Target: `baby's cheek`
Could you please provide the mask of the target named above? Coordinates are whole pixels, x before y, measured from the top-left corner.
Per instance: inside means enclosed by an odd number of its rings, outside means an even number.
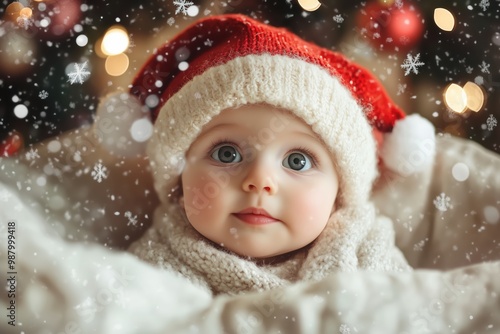
[[[301,217],[302,220],[317,222],[319,223],[324,221],[326,223],[331,212],[333,202],[330,195],[324,192],[310,189],[311,190],[304,190],[297,198],[291,206],[294,210],[296,215]]]

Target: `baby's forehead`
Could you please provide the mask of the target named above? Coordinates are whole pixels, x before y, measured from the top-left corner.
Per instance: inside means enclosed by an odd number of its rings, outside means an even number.
[[[240,127],[250,127],[253,125],[260,125],[263,132],[266,129],[277,131],[289,130],[290,131],[297,130],[312,131],[311,127],[302,119],[290,111],[286,109],[267,104],[261,103],[259,104],[249,104],[233,108],[229,108],[222,111],[214,117],[203,127],[202,131],[205,132],[220,125]]]

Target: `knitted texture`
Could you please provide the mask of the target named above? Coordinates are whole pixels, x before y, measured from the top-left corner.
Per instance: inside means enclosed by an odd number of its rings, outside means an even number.
[[[273,56],[267,55],[251,55],[234,59],[224,64],[210,68],[187,83],[163,107],[155,122],[155,130],[148,146],[148,154],[152,162],[156,189],[162,201],[167,202],[173,189],[177,188],[184,163],[184,154],[201,131],[202,127],[223,110],[248,104],[265,103],[288,110],[304,120],[324,141],[334,156],[340,183],[339,205],[349,205],[367,201],[377,172],[376,148],[371,129],[364,116],[362,111],[349,92],[338,80],[320,67],[301,60],[284,56]]]
[[[369,198],[377,171],[377,153],[373,130],[385,132],[391,130],[396,120],[404,117],[403,112],[393,104],[371,74],[338,54],[304,41],[283,29],[273,28],[240,15],[229,15],[201,20],[161,47],[142,68],[130,90],[142,103],[150,107],[154,121],[154,131],[147,150],[151,163],[155,187],[162,204],[156,211],[153,225],[142,238],[132,245],[131,251],[149,262],[178,272],[215,293],[234,293],[265,290],[301,280],[318,280],[335,271],[351,271],[359,269],[382,270],[408,270],[406,262],[394,244],[394,235],[390,220],[376,216],[374,207]],[[218,247],[195,231],[186,218],[184,210],[177,204],[181,176],[185,163],[185,154],[207,123],[224,110],[260,102],[287,110],[308,124],[321,139],[332,154],[339,181],[339,189],[335,210],[319,237],[305,248],[293,253],[286,260],[265,264],[242,258]]]
[[[175,205],[163,205],[155,211],[154,224],[143,237],[134,243],[129,250],[142,259],[162,268],[178,272],[195,284],[205,288],[215,294],[235,294],[252,291],[262,291],[282,286],[299,281],[317,281],[336,271],[353,271],[361,269],[379,271],[407,271],[409,268],[401,252],[393,246],[394,234],[390,225],[392,221],[382,217],[376,218],[372,204],[367,204],[362,211],[356,213],[339,210],[333,214],[329,223],[319,238],[306,250],[294,253],[287,260],[258,265],[251,260],[242,258],[217,247],[200,235],[190,224],[182,213],[182,209]]]
[[[223,110],[249,103],[266,103],[287,109],[301,118],[316,131],[334,153],[340,172],[340,203],[367,199],[377,173],[376,162],[376,149],[369,125],[382,132],[390,131],[396,120],[404,117],[404,113],[389,99],[383,88],[368,71],[351,62],[341,55],[303,40],[286,30],[263,24],[242,15],[225,15],[204,19],[186,29],[171,41],[162,45],[141,69],[132,84],[130,92],[146,105],[150,107],[155,124],[155,131],[148,150],[155,174],[155,186],[161,200],[165,202],[178,185],[178,178],[184,166],[184,154],[206,123]]]
[[[225,63],[235,58],[252,54],[257,55],[261,54],[280,55],[301,59],[309,63],[316,64],[341,81],[365,109],[369,122],[382,132],[390,131],[396,120],[404,117],[404,113],[393,103],[377,80],[368,71],[339,54],[305,41],[284,29],[266,25],[241,15],[226,15],[204,19],[186,29],[173,40],[159,48],[156,53],[142,68],[132,84],[131,93],[136,96],[143,102],[151,95],[160,97],[159,103],[152,108],[153,120],[157,117],[162,105],[194,77],[211,67]],[[178,66],[180,62],[188,62],[189,66],[184,72]]]

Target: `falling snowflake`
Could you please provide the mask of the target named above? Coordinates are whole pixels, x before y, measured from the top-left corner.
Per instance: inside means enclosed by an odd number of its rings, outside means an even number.
[[[123,308],[125,308],[128,304],[129,306],[131,301],[130,298],[124,293],[123,289],[120,289],[116,294],[116,296],[115,303],[119,306]]]
[[[32,26],[33,24],[33,20],[25,16],[21,15],[17,18],[17,20],[16,21],[18,25],[19,26],[26,30]]]
[[[490,114],[486,121],[487,128],[490,132],[491,131],[496,127],[498,122],[497,121],[493,114]]]
[[[99,183],[101,182],[108,177],[107,170],[108,169],[104,166],[103,166],[101,162],[98,162],[94,167],[92,172],[91,173],[92,176],[94,180],[95,180]]]
[[[344,19],[341,14],[336,14],[338,15],[333,16],[333,21],[337,23],[339,23],[339,24],[344,22]]]
[[[398,85],[398,89],[397,94],[398,96],[404,93],[407,87],[407,84],[403,84],[399,83]]]
[[[170,26],[171,26],[175,23],[175,19],[172,17],[171,17],[167,20],[167,24]]]
[[[450,197],[446,196],[445,193],[441,193],[440,195],[435,198],[433,202],[437,210],[444,212],[451,208],[452,208],[452,206],[450,202]]]
[[[76,83],[77,82],[81,84],[84,82],[91,73],[88,71],[87,66],[87,62],[85,62],[81,64],[74,63],[74,71],[70,73],[66,74],[68,75],[68,81],[72,84]]]
[[[413,250],[416,251],[422,251],[424,246],[426,245],[424,244],[428,241],[427,237],[426,239],[422,240],[419,242],[415,244],[414,245]]]
[[[43,90],[41,91],[40,91],[38,96],[40,96],[38,97],[42,99],[42,100],[47,98],[49,94],[48,93],[47,91]]]
[[[481,0],[480,4],[479,2],[479,7],[481,7],[483,11],[486,11],[490,4],[489,0]]]
[[[7,202],[12,196],[7,190],[3,189],[0,192],[0,201],[5,202]]]
[[[490,64],[488,64],[484,61],[483,60],[480,66],[479,64],[479,67],[482,73],[484,73],[489,74],[490,72],[489,70]]]
[[[187,10],[192,4],[193,6],[193,2],[188,1],[184,0],[174,0],[173,3],[177,8],[175,12],[175,14],[179,14],[177,13],[181,12],[185,15],[187,15]]]
[[[439,61],[440,63],[441,59],[440,57],[436,55],[435,58],[436,62],[436,66],[439,66]]]
[[[401,68],[405,69],[405,76],[406,76],[412,72],[415,74],[418,74],[418,67],[424,65],[424,63],[420,61],[419,62],[420,53],[418,53],[414,58],[411,54],[407,54],[407,56],[405,60],[401,66]]]
[[[137,222],[138,222],[137,217],[138,216],[132,216],[132,213],[130,211],[126,211],[124,214],[124,216],[128,219],[127,226],[133,225],[131,226],[136,226]]]
[[[38,150],[31,147],[29,151],[25,153],[25,157],[28,161],[33,160],[40,157],[38,153]]]
[[[395,2],[395,6],[399,9],[401,9],[403,5],[403,0],[396,0]]]
[[[351,332],[351,331],[348,325],[344,324],[341,324],[339,328],[339,333],[342,334],[350,334]]]
[[[405,228],[410,232],[414,231],[413,230],[412,224],[411,221],[408,221],[403,223],[404,228]]]
[[[208,39],[204,41],[204,45],[210,47],[213,45],[213,41],[207,38]]]

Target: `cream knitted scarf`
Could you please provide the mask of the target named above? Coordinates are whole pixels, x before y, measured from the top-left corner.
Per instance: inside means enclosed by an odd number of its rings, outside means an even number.
[[[182,209],[178,205],[164,204],[156,210],[153,225],[139,240],[132,244],[130,251],[146,261],[165,269],[173,270],[188,278],[194,283],[204,286],[216,294],[222,293],[233,294],[249,291],[263,291],[298,281],[307,280],[317,281],[336,271],[352,271],[360,269],[383,271],[397,271],[410,270],[401,252],[395,247],[392,223],[388,218],[375,216],[374,206],[370,203],[355,210],[342,209],[335,211],[322,234],[308,247],[294,253],[284,260],[258,264],[250,259],[246,259],[228,252],[216,246],[202,236],[190,225]]]

